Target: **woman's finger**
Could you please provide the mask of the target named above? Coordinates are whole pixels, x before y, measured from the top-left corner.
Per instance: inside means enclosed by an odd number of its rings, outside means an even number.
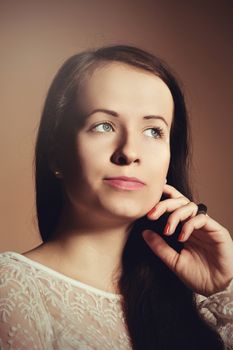
[[[171,212],[182,206],[183,206],[190,202],[186,197],[182,196],[183,197],[176,198],[172,198],[166,199],[160,202],[153,208],[147,213],[148,218],[152,220],[158,219],[158,218],[166,212]]]
[[[165,242],[165,240],[156,233],[150,230],[145,230],[142,235],[144,239],[154,253],[172,270],[174,270],[178,257],[179,259],[179,254],[171,247]]]
[[[172,198],[178,198],[183,197],[185,196],[174,187],[170,185],[166,184],[164,186],[163,193],[167,194],[168,195]]]
[[[194,202],[190,202],[175,210],[169,217],[167,221],[167,223],[164,230],[164,234],[169,235],[173,234],[175,231],[179,222],[181,222],[189,219],[190,218],[195,216],[197,212],[198,208],[198,207]]]
[[[214,241],[221,243],[226,241],[226,233],[230,241],[232,241],[231,237],[228,231],[221,225],[210,217],[210,216],[202,214],[200,214],[196,216],[185,222],[182,228],[181,232],[179,236],[179,240],[183,242],[188,240],[194,230],[196,230],[203,229],[200,231],[204,235],[209,232],[211,232],[211,236]]]

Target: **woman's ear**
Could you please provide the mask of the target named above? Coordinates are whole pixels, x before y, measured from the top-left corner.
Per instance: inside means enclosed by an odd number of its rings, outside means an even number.
[[[49,167],[52,173],[58,178],[62,178],[62,174],[61,169],[59,162],[57,158],[57,153],[55,149],[55,148],[49,150],[48,155],[49,161],[48,159],[49,165]]]

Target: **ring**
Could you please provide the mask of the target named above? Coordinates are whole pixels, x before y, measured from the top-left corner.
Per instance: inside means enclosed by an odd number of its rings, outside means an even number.
[[[199,204],[197,204],[198,209],[196,215],[202,214],[206,215],[207,213],[207,206],[205,204],[201,203]]]

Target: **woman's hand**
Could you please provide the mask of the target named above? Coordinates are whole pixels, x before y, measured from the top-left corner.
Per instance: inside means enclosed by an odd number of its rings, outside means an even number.
[[[143,231],[143,237],[152,250],[185,284],[195,292],[205,296],[209,296],[217,292],[224,290],[233,277],[233,241],[227,229],[207,215],[201,214],[196,215],[198,208],[196,204],[185,197],[173,187],[166,184],[164,188],[164,193],[169,195],[169,198],[159,202],[155,207],[155,211],[152,209],[147,215],[150,220],[157,220],[164,212],[171,212],[164,230],[164,235],[172,235],[180,221],[184,222],[181,233],[179,237],[179,241],[184,242],[184,247],[179,254],[162,239],[157,233],[147,230]]]

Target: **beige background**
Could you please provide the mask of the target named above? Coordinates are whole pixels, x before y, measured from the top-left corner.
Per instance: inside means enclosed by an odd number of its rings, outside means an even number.
[[[233,232],[232,195],[232,111],[232,64],[233,60],[232,43],[232,16],[233,12],[232,1],[155,1],[112,0],[40,1],[6,0],[0,2],[0,43],[1,47],[0,64],[1,131],[0,144],[0,160],[1,164],[0,179],[1,192],[0,199],[0,251],[11,250],[23,252],[41,243],[36,224],[32,160],[37,129],[44,99],[49,85],[57,69],[67,57],[81,50],[107,44],[132,44],[153,52],[166,60],[175,70],[183,83],[193,128],[194,158],[193,180],[197,201],[202,201],[208,205],[210,215]]]

